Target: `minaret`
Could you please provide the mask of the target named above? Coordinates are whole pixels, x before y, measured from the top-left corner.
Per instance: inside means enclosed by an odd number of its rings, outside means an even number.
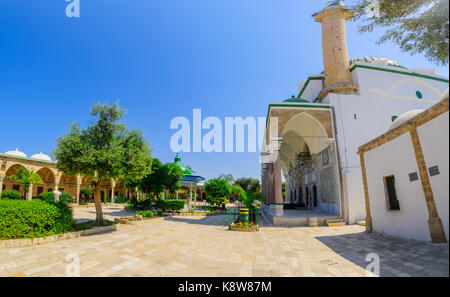
[[[319,95],[320,101],[330,93],[336,93],[349,94],[358,92],[358,87],[354,85],[351,76],[347,49],[345,24],[354,14],[340,1],[335,1],[320,12],[314,15],[315,21],[322,23],[322,39],[323,55],[325,78],[325,88]]]

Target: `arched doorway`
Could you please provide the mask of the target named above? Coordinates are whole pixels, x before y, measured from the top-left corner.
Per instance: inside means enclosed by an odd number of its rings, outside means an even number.
[[[19,192],[22,197],[23,200],[25,196],[25,193],[22,185],[21,185],[16,181],[12,179],[9,178],[9,176],[16,174],[16,170],[21,167],[25,169],[25,167],[19,164],[15,164],[8,168],[6,172],[5,177],[3,183],[3,190],[14,190]]]
[[[53,171],[48,168],[44,167],[37,171],[37,172],[40,176],[42,178],[43,182],[42,184],[36,184],[33,188],[33,198],[39,198],[40,194],[44,193],[45,192],[52,192],[55,185],[55,175]]]
[[[63,173],[61,177],[58,190],[61,192],[67,192],[72,198],[76,198],[77,194],[77,178],[74,176],[70,176],[64,173]]]

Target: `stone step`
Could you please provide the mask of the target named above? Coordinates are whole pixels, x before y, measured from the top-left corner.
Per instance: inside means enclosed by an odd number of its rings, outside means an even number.
[[[330,223],[337,223],[344,222],[344,220],[342,219],[328,219],[326,220],[327,224]]]
[[[330,227],[335,227],[342,226],[346,226],[346,223],[344,222],[341,222],[337,223],[329,223],[327,224],[329,228]]]
[[[342,219],[330,219],[326,221],[328,227],[346,226],[346,222]]]
[[[357,221],[356,224],[360,226],[366,226],[366,222],[364,221]]]
[[[314,218],[309,218],[308,221],[308,226],[311,227],[317,227],[319,226],[319,222],[318,218],[316,218],[312,217]]]

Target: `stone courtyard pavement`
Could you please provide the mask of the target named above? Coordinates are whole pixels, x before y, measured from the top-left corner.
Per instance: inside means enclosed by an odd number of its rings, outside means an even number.
[[[226,215],[209,217],[168,217],[137,226],[119,225],[117,231],[109,233],[89,236],[25,248],[0,248],[0,276],[66,276],[67,255],[79,255],[81,276],[222,276],[227,277],[252,276],[256,277],[301,276],[366,276],[365,268],[369,263],[365,261],[369,253],[379,254],[381,265],[381,276],[449,276],[449,253],[448,244],[432,244],[400,239],[374,234],[365,233],[361,226],[297,228],[285,228],[263,227],[260,232],[254,233],[233,232],[228,230]]]

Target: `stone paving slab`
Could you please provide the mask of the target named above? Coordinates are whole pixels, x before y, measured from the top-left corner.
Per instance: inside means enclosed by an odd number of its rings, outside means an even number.
[[[135,226],[120,225],[117,231],[108,234],[96,235],[38,246],[19,248],[0,248],[0,276],[64,276],[70,260],[67,256],[79,255],[80,276],[221,276],[228,277],[251,276],[259,277],[268,276],[350,276],[366,276],[365,268],[369,263],[365,261],[367,254],[376,253],[380,256],[381,276],[449,276],[449,244],[432,244],[366,233],[364,227],[359,226],[331,227],[321,227],[261,228],[261,232],[251,233],[229,231],[227,225],[227,215],[208,217],[168,217],[153,223]]]

